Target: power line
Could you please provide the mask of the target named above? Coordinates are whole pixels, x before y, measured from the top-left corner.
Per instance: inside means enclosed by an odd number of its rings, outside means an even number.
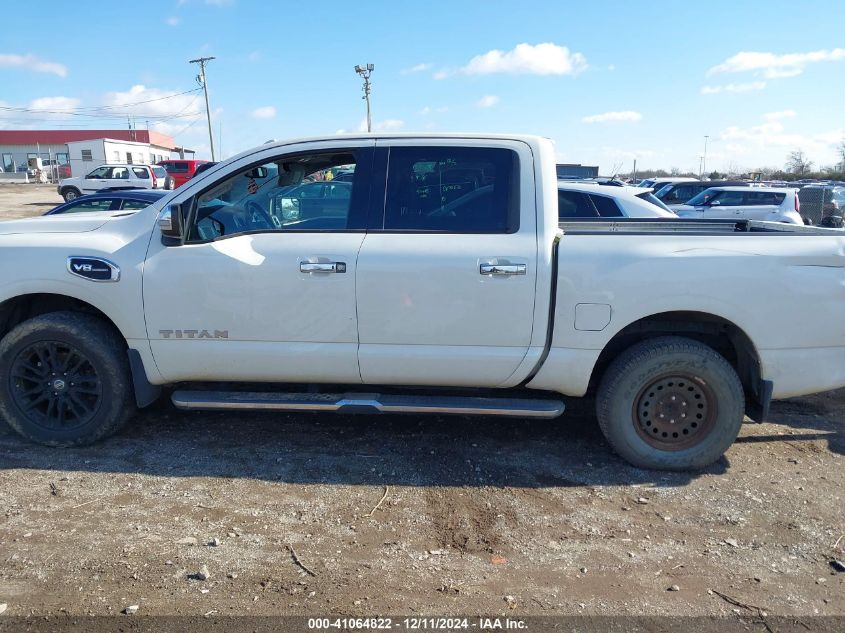
[[[0,106],[0,111],[34,114],[49,114],[107,119],[125,119],[125,113],[111,112],[112,110],[130,108],[149,103],[162,101],[198,92],[201,88],[194,89],[161,97],[124,104],[58,109],[45,109],[17,106]],[[170,119],[180,115],[191,105],[196,104],[195,100],[175,115],[167,114],[140,114],[134,115],[140,118],[151,119]],[[183,116],[196,116],[202,113],[187,113]]]
[[[93,106],[86,108],[77,108],[78,110],[99,109],[110,109],[130,107],[138,105],[170,99],[192,93],[198,92],[201,88],[196,88],[189,90],[162,97],[126,104],[118,104],[103,106]]]
[[[122,120],[126,118],[127,113],[107,113],[103,114],[90,112],[78,112],[66,110],[58,110],[36,109],[6,106],[0,106],[0,111],[30,114],[51,114],[56,115],[82,117],[92,119],[117,119]],[[137,113],[131,115],[140,118],[154,120],[176,118],[182,116],[188,117],[201,115],[203,112],[191,112],[180,114],[153,114]]]

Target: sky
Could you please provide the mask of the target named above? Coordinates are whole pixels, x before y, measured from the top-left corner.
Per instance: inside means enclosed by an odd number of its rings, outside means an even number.
[[[356,3],[231,0],[146,0],[142,3],[92,2],[73,9],[65,2],[42,0],[36,3],[14,2],[5,7],[0,27],[0,129],[126,128],[129,114],[139,129],[149,128],[174,136],[177,143],[197,150],[197,158],[210,158],[205,106],[191,58],[215,56],[206,68],[218,160],[271,140],[365,130],[365,101],[354,65],[372,63],[372,102],[374,131],[531,133],[554,138],[558,161],[599,165],[603,174],[651,167],[698,172],[707,142],[707,171],[783,167],[791,150],[802,149],[817,167],[841,162],[840,146],[845,137],[845,1],[710,1],[706,3],[605,1],[601,2],[465,0],[410,2],[360,0]]]

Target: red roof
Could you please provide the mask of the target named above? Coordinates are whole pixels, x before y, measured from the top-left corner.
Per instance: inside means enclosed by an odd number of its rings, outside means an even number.
[[[144,143],[147,143],[172,150],[176,150],[176,144],[172,137],[154,131],[121,129],[123,130],[0,130],[0,145],[9,145],[64,144],[69,142],[91,140],[103,138]]]

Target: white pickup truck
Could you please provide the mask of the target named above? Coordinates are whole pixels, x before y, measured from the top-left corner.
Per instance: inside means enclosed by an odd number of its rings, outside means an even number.
[[[718,459],[735,439],[745,415],[763,420],[770,400],[845,387],[845,236],[831,230],[746,221],[620,220],[559,223],[554,148],[549,140],[528,136],[362,135],[270,143],[221,163],[144,210],[122,214],[95,213],[41,217],[0,223],[0,413],[19,433],[37,442],[60,446],[87,444],[113,433],[167,386],[175,405],[184,409],[472,414],[554,418],[564,411],[563,397],[595,396],[599,425],[615,451],[637,466],[662,469],[698,469]],[[329,174],[341,166],[355,175],[331,187]],[[326,187],[300,186],[307,181],[326,182]]]

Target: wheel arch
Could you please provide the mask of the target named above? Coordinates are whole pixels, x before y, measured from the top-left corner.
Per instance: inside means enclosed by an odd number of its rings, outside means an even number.
[[[126,338],[116,324],[105,312],[88,302],[73,296],[57,293],[40,292],[19,295],[6,299],[0,303],[0,339],[4,336],[13,328],[20,323],[33,317],[52,312],[65,311],[80,312],[90,314],[99,318],[109,325],[121,338],[126,343]]]
[[[102,310],[89,302],[67,294],[43,292],[18,295],[0,302],[0,339],[17,325],[29,319],[44,314],[63,311],[78,312],[95,316],[113,330],[124,345],[124,350],[127,354],[137,403],[140,408],[156,400],[161,388],[150,383],[139,351],[131,348],[127,338],[111,317]]]
[[[760,356],[753,341],[743,329],[730,320],[715,314],[697,311],[668,311],[643,317],[625,326],[615,334],[602,350],[591,372],[588,393],[595,393],[598,384],[611,362],[623,351],[639,341],[668,335],[681,336],[696,340],[711,347],[728,361],[737,373],[743,386],[748,404],[747,413],[751,418],[761,422],[766,416],[772,391],[772,383],[762,380]]]

